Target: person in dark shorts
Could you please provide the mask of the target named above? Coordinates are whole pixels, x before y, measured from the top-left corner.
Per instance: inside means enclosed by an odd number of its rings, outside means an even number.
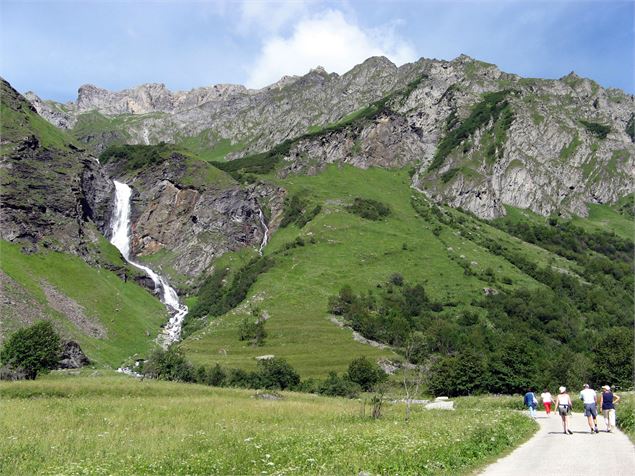
[[[610,386],[604,385],[602,388],[602,392],[600,395],[600,407],[602,411],[607,430],[606,430],[609,434],[615,425],[615,404],[619,402],[620,397],[612,392]]]
[[[584,415],[587,417],[589,426],[592,434],[594,433],[598,433],[597,420],[597,396],[596,391],[590,388],[589,384],[584,384],[584,388],[580,393],[580,399],[582,400],[584,407]]]
[[[571,413],[572,402],[570,397],[566,391],[566,387],[562,386],[559,389],[559,395],[556,397],[555,406],[562,420],[564,434],[572,435],[573,434],[569,427],[569,416]]]

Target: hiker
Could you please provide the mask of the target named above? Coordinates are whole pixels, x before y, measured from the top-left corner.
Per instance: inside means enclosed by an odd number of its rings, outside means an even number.
[[[572,435],[573,434],[569,427],[569,416],[571,413],[572,402],[570,397],[566,391],[566,387],[562,386],[559,389],[559,394],[556,398],[555,404],[555,408],[557,408],[558,412],[562,419],[563,429],[564,434]]]
[[[551,410],[552,400],[552,396],[548,390],[544,389],[543,393],[541,395],[541,399],[546,412],[548,416],[550,416]]]
[[[590,388],[589,384],[584,384],[584,388],[580,393],[580,398],[584,405],[584,415],[587,417],[589,426],[592,434],[594,433],[598,433],[597,420],[597,396],[596,391]]]
[[[602,392],[600,395],[600,407],[602,411],[607,429],[606,432],[611,433],[616,421],[615,416],[615,404],[619,402],[620,398],[619,396],[611,392],[611,387],[605,384],[602,388]]]
[[[528,407],[529,411],[531,417],[535,419],[536,417],[536,409],[538,402],[531,388],[530,388],[528,392],[525,394],[524,399],[524,405]]]

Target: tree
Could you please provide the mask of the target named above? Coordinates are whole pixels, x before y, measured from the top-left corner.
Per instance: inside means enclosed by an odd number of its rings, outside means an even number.
[[[593,369],[592,381],[597,385],[616,385],[625,388],[631,387],[633,382],[633,330],[628,328],[615,328],[606,331],[598,340],[593,349]]]
[[[351,381],[358,384],[366,391],[372,391],[376,384],[380,383],[386,380],[387,376],[377,364],[371,362],[365,357],[360,357],[355,359],[349,364],[348,371],[348,376]]]
[[[275,388],[283,390],[292,387],[297,386],[300,382],[300,376],[290,364],[285,360],[281,358],[272,358],[258,361],[258,368],[257,373],[260,379],[260,386],[264,388]]]
[[[173,346],[166,350],[160,349],[154,350],[144,365],[143,371],[146,376],[163,380],[190,382],[195,381],[195,373],[193,367],[186,359],[180,350]]]
[[[59,361],[61,353],[61,339],[49,321],[41,321],[31,326],[18,330],[7,339],[0,354],[0,362],[21,370],[25,373],[27,379],[35,379],[38,373],[47,371],[56,367]]]
[[[405,420],[409,421],[411,410],[411,401],[418,393],[423,380],[424,372],[424,367],[420,364],[423,360],[423,355],[425,344],[423,335],[419,332],[415,332],[410,335],[405,347],[405,355],[406,361],[403,366],[402,370],[402,374],[406,403],[406,413]]]

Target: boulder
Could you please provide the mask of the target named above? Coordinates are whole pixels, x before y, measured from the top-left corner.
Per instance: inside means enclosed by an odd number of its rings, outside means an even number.
[[[90,361],[81,349],[80,345],[74,341],[67,341],[64,345],[64,347],[58,367],[61,369],[75,369],[80,368],[90,363]]]
[[[425,408],[429,410],[454,410],[454,402],[452,401],[434,401],[436,402],[432,402],[425,405]]]

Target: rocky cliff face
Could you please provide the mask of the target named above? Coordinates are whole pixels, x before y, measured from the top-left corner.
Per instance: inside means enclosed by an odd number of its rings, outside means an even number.
[[[283,141],[316,132],[293,143],[280,174],[317,172],[329,163],[342,162],[357,166],[414,167],[413,185],[437,201],[464,208],[489,219],[505,213],[504,204],[530,209],[544,215],[553,213],[586,215],[586,203],[610,202],[633,191],[631,178],[635,168],[634,97],[621,91],[603,88],[592,81],[572,74],[558,80],[527,79],[501,72],[496,66],[461,56],[453,61],[421,60],[398,68],[385,58],[371,58],[343,75],[329,74],[319,67],[302,77],[287,77],[275,84],[257,91],[225,85],[172,94],[162,85],[146,85],[114,94],[91,86],[81,87],[77,103],[63,108],[76,136],[100,150],[110,142],[151,143],[162,141],[193,144],[201,151],[220,150],[230,159],[266,150]],[[49,110],[55,104],[35,100],[38,110],[55,123],[62,124]]]
[[[242,186],[223,173],[216,172],[215,178],[205,183],[194,183],[191,175],[206,176],[212,167],[202,162],[196,164],[196,168],[181,154],[173,153],[164,162],[139,171],[125,172],[125,162],[107,163],[106,168],[109,175],[127,182],[133,189],[131,222],[132,228],[132,253],[142,260],[148,257],[165,274],[186,276],[186,281],[180,284],[191,285],[201,274],[206,272],[214,260],[228,251],[234,251],[246,246],[259,247],[265,233],[259,218],[259,210],[266,207],[271,213],[272,229],[282,212],[284,193],[282,189],[268,185]]]
[[[78,138],[100,151],[110,142],[123,142],[131,144],[155,144],[161,142],[178,142],[210,130],[214,132],[200,137],[206,147],[212,148],[227,140],[236,147],[235,158],[250,152],[265,150],[288,138],[304,134],[310,127],[319,127],[339,119],[349,113],[385,96],[395,88],[405,84],[417,73],[418,63],[398,68],[384,57],[370,59],[343,75],[329,74],[322,68],[316,68],[303,77],[286,77],[274,84],[260,90],[250,90],[238,85],[217,85],[185,92],[169,92],[164,85],[150,84],[115,93],[89,85],[80,87],[77,101],[67,108],[66,127],[58,120],[56,125],[74,129]],[[34,106],[43,117],[51,118],[61,106],[32,96]],[[89,118],[88,113],[106,116],[98,121]],[[108,126],[109,134],[102,136],[104,124]],[[120,114],[135,116],[117,118]]]
[[[316,173],[327,163],[342,162],[365,168],[371,166],[398,167],[414,164],[413,186],[437,201],[466,209],[484,218],[493,218],[505,214],[504,204],[530,209],[540,214],[587,215],[587,203],[609,203],[633,192],[632,176],[635,172],[635,148],[632,130],[634,98],[617,90],[605,90],[592,81],[571,74],[557,81],[526,79],[500,72],[495,66],[461,57],[454,61],[427,64],[416,87],[399,91],[376,113],[360,119],[337,131],[297,141],[285,158],[286,164],[280,173]]]
[[[3,129],[0,159],[1,182],[0,193],[0,240],[28,242],[31,247],[43,246],[52,249],[81,255],[91,262],[97,260],[88,249],[97,242],[99,236],[98,227],[106,227],[111,212],[112,184],[103,173],[96,159],[74,145],[71,139],[43,121],[25,98],[18,94],[6,81],[1,80],[1,95],[3,111]]]

